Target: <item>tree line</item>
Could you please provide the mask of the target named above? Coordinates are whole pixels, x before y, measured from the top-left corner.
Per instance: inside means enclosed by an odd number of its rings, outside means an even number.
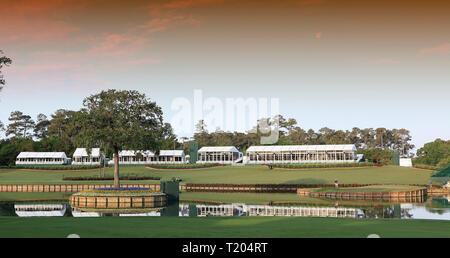
[[[76,144],[76,139],[80,131],[78,127],[79,122],[76,118],[79,111],[59,109],[48,117],[44,114],[37,114],[36,120],[20,111],[12,111],[8,119],[9,123],[5,126],[0,120],[0,130],[5,133],[6,138],[0,140],[0,165],[13,165],[17,154],[23,151],[48,152],[65,152],[70,158],[77,147],[87,147]],[[183,147],[176,137],[170,124],[168,123],[162,123],[160,127],[161,131],[160,135],[156,137],[157,141],[153,147],[159,149],[175,149]],[[112,157],[113,149],[105,149],[107,157]]]
[[[415,147],[411,142],[412,138],[409,130],[403,128],[399,129],[373,128],[362,128],[355,127],[350,130],[336,130],[326,127],[324,127],[316,131],[312,129],[305,129],[300,127],[296,119],[292,118],[287,119],[280,115],[273,118],[265,118],[264,121],[258,121],[257,126],[245,133],[239,132],[225,132],[218,128],[213,132],[208,132],[206,124],[204,120],[200,120],[196,126],[196,131],[194,135],[194,140],[200,143],[201,146],[230,145],[235,146],[244,151],[249,147],[253,145],[260,145],[260,138],[265,135],[261,131],[259,125],[264,124],[270,126],[274,126],[274,121],[278,121],[279,139],[275,145],[312,145],[335,144],[355,144],[358,149],[373,149],[375,148],[383,150],[399,151],[402,156],[411,156],[410,151]]]

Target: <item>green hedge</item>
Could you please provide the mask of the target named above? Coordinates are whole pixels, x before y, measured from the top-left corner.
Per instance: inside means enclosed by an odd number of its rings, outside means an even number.
[[[185,169],[204,168],[215,167],[219,166],[223,166],[223,165],[216,163],[210,163],[206,164],[152,164],[147,166],[151,168],[162,169]]]
[[[446,166],[448,167],[443,168],[437,173],[431,176],[434,177],[450,177],[450,166]]]
[[[415,164],[413,165],[415,168],[430,169],[434,170],[438,170],[441,169],[437,166],[428,165],[424,164]]]
[[[376,166],[378,165],[371,162],[351,162],[349,163],[315,163],[301,164],[283,163],[279,163],[271,165],[272,166],[276,168],[324,168],[345,167],[361,167],[372,166]]]
[[[89,176],[69,177],[63,175],[63,180],[68,181],[103,181],[114,180],[114,177],[110,176]],[[120,175],[120,180],[158,180],[162,179],[160,177],[156,177],[142,176],[131,174],[126,174],[124,175]]]
[[[17,166],[12,166],[8,168],[24,169],[28,169],[45,170],[76,170],[93,169],[100,168],[103,166],[99,165],[15,165]]]

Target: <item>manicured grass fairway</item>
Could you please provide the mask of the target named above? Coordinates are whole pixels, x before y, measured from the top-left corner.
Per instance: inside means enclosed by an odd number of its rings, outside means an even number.
[[[381,238],[396,237],[450,237],[450,221],[404,220],[315,218],[287,217],[236,217],[222,218],[216,217],[198,218],[184,217],[180,218],[174,217],[134,217],[74,218],[19,218],[15,217],[7,218],[0,218],[0,237],[59,237],[63,238],[71,234],[78,234],[81,238],[102,237],[112,238],[123,237],[147,237],[170,238],[174,237],[205,238],[215,237],[228,238],[240,237],[245,238],[279,238],[290,237],[294,238],[307,237],[321,238],[328,237],[336,238],[345,237],[365,238],[370,234],[378,234]]]
[[[363,184],[367,183],[418,184],[425,184],[429,183],[431,171],[411,168],[393,166],[375,167],[351,168],[311,169],[301,169],[297,170],[287,169],[275,169],[271,170],[264,166],[253,166],[237,167],[227,166],[222,167],[187,170],[160,170],[141,167],[121,167],[121,174],[131,174],[151,176],[158,176],[165,180],[169,180],[174,177],[181,177],[184,183],[214,183],[259,184],[319,184],[324,183],[331,185],[336,178],[341,184],[356,183]],[[87,183],[86,181],[62,181],[62,175],[80,176],[97,175],[99,170],[75,171],[51,171],[17,170],[0,170],[0,183],[5,184],[76,184]],[[122,183],[129,183],[133,184],[144,183],[154,183],[159,181],[122,181]],[[92,181],[88,183],[99,184],[111,183],[111,181]],[[113,169],[108,167],[106,175],[112,175]]]

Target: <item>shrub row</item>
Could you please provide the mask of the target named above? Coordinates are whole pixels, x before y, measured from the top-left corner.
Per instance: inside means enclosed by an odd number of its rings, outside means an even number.
[[[422,164],[414,164],[414,167],[417,168],[423,169],[438,170],[439,168],[440,167],[430,165]]]
[[[189,169],[204,168],[208,168],[220,166],[225,166],[217,163],[213,163],[203,164],[197,163],[195,164],[156,164],[148,165],[147,167],[158,169]]]
[[[79,194],[83,196],[88,196],[90,195],[95,196],[95,194],[115,194],[119,195],[121,194],[124,196],[128,194],[138,194],[153,193],[158,192],[154,189],[148,188],[100,188],[96,189],[93,189],[84,191]]]
[[[371,162],[352,162],[350,163],[311,163],[299,164],[285,163],[273,164],[272,166],[276,168],[325,168],[344,167],[357,167],[378,166],[382,166]]]
[[[450,177],[450,166],[447,166],[447,167],[440,169],[441,170],[437,173],[431,176],[434,177]]]
[[[7,168],[23,169],[27,169],[46,170],[77,170],[94,169],[103,167],[100,165],[17,165],[15,166],[8,166]]]
[[[69,177],[63,176],[63,180],[70,181],[101,181],[114,180],[114,177],[100,176],[89,176]],[[133,175],[122,175],[124,176],[120,176],[120,180],[159,180],[162,178],[158,177],[141,176]]]

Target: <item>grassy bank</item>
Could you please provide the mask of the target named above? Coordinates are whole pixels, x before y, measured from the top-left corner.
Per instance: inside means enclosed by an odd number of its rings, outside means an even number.
[[[308,237],[330,237],[334,238],[347,237],[365,238],[370,234],[377,234],[383,238],[394,237],[450,237],[450,221],[407,220],[359,219],[316,218],[288,217],[231,217],[225,218],[213,217],[203,218],[181,217],[133,217],[75,218],[66,217],[56,218],[34,218],[2,217],[0,221],[0,237],[50,237],[63,238],[70,234],[78,234],[81,238],[100,237],[178,237],[201,238],[217,237],[230,238],[240,237],[245,238],[252,238],[256,236],[261,238]]]
[[[227,166],[222,167],[195,169],[189,170],[151,169],[143,167],[121,167],[120,171],[123,175],[129,173],[138,176],[148,176],[159,177],[163,180],[169,180],[176,176],[182,178],[182,183],[226,183],[249,184],[332,184],[336,178],[340,184],[349,184],[353,183],[358,184],[379,183],[390,184],[428,184],[432,171],[395,166],[350,168],[298,169],[275,169],[271,170],[264,166],[255,166],[235,167]],[[94,176],[99,174],[98,170],[80,171],[48,171],[30,170],[2,169],[0,172],[0,183],[5,184],[67,184],[68,181],[62,181],[63,175],[72,177],[85,176]],[[137,182],[142,183],[160,183],[157,181],[146,180],[142,181],[121,181],[124,183],[136,184]],[[106,170],[106,176],[113,176],[113,170],[111,167]],[[101,184],[110,183],[113,181],[92,181],[93,184]],[[76,183],[87,183],[85,181]]]

